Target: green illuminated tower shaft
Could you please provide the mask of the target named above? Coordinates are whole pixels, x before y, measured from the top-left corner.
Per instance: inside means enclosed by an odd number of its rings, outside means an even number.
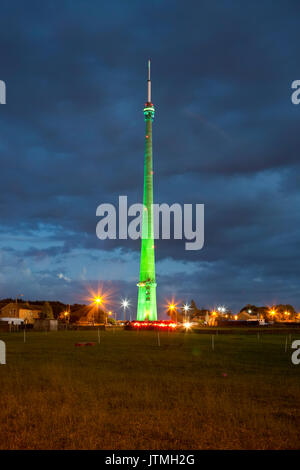
[[[145,143],[144,181],[143,205],[144,205],[142,228],[141,255],[140,274],[140,280],[138,284],[139,289],[138,296],[137,320],[141,321],[146,320],[152,321],[157,319],[156,291],[155,272],[154,238],[153,219],[153,181],[152,158],[152,125],[155,110],[151,100],[150,59],[148,62],[148,100],[145,105],[144,112],[146,126]]]

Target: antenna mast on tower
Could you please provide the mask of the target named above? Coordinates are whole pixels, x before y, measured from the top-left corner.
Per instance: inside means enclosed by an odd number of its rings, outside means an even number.
[[[151,62],[149,58],[148,63],[148,103],[151,103]]]

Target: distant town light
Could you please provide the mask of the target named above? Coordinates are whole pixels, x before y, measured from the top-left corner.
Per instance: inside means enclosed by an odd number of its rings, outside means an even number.
[[[225,313],[226,312],[226,308],[224,306],[220,306],[216,309],[221,313]]]

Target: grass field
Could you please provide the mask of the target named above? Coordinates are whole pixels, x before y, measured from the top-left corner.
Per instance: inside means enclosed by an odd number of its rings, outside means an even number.
[[[71,331],[46,333],[29,332],[24,345],[22,333],[0,333],[0,338],[7,344],[7,365],[0,365],[1,398],[0,403],[0,449],[299,449],[300,425],[300,367],[292,364],[290,346],[285,353],[285,335],[224,335],[215,335],[215,348],[213,352],[211,335],[174,333],[161,333],[159,347],[156,332],[101,331],[101,342],[92,347],[74,348],[75,341],[97,341],[97,331]],[[300,339],[298,334],[291,339]]]

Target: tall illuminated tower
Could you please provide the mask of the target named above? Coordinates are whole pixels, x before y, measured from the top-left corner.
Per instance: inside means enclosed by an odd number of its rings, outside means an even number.
[[[144,115],[146,124],[145,143],[144,178],[144,187],[143,202],[144,208],[142,226],[141,256],[139,289],[138,296],[137,320],[142,321],[146,319],[152,321],[157,319],[156,289],[155,274],[154,234],[153,225],[153,181],[152,158],[152,124],[154,117],[155,110],[151,100],[151,87],[150,64],[150,59],[148,62],[148,98],[144,110]]]

